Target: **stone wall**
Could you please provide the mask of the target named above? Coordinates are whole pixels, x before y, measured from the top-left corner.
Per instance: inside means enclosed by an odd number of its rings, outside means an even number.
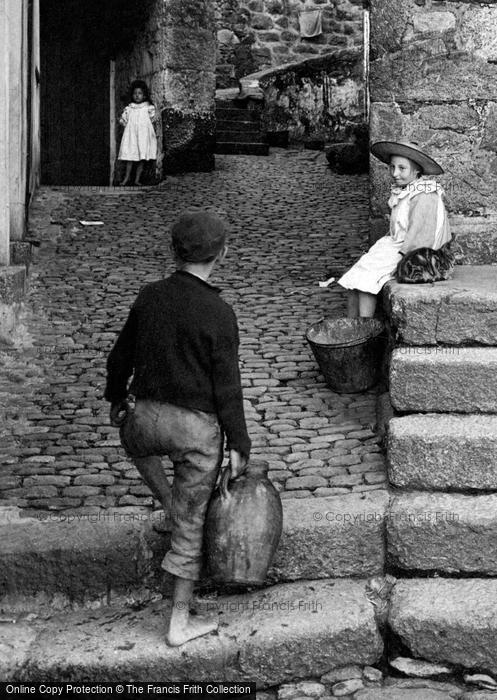
[[[144,79],[152,91],[152,98],[160,115],[156,128],[159,142],[159,152],[155,175],[159,178],[165,173],[193,170],[208,170],[214,167],[213,145],[214,141],[214,116],[216,38],[212,3],[208,0],[144,0],[140,5],[139,25],[126,47],[118,51],[116,59],[116,101],[118,116],[125,104],[125,98],[130,82],[135,79]],[[123,131],[119,130],[118,139]]]
[[[299,0],[214,0],[217,30],[229,29],[236,35],[230,50],[219,56],[217,75],[218,87],[226,87],[231,84],[236,85],[239,78],[259,70],[343,49],[361,48],[363,40],[363,0],[315,0],[312,5],[322,10],[322,34],[311,38],[302,38],[299,29],[299,12],[310,5]]]
[[[350,139],[357,130],[365,125],[365,99],[362,52],[352,50],[335,52],[322,57],[311,58],[299,63],[280,67],[255,74],[265,95],[262,118],[264,129],[269,132],[289,131],[290,142],[315,141],[325,143]]]
[[[497,264],[497,2],[462,2],[427,0],[371,0],[371,52],[370,81],[371,103],[371,140],[406,138],[417,142],[439,161],[446,171],[439,179],[446,191],[452,226],[458,241],[460,261]],[[387,168],[372,157],[371,167],[372,193],[371,199],[372,231],[373,240],[385,232],[384,216],[389,185]]]

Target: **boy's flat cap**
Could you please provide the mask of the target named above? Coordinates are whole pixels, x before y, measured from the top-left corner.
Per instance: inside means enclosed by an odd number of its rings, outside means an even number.
[[[182,214],[171,230],[172,238],[172,244],[177,255],[185,262],[201,263],[217,255],[222,249],[225,243],[227,230],[224,221],[214,213],[199,210],[197,211],[188,211]]]

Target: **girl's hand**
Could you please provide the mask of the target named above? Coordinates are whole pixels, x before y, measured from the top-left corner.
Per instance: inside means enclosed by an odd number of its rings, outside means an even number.
[[[157,116],[155,106],[151,105],[148,107],[148,111],[149,117],[153,123],[154,121],[155,123]]]
[[[123,111],[121,116],[119,120],[120,124],[124,126],[126,125],[128,121],[129,111],[129,106],[127,106]]]

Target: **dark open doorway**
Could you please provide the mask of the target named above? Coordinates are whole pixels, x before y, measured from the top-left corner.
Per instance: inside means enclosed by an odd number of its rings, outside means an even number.
[[[110,111],[109,102],[110,59],[105,4],[102,0],[40,0],[41,58],[41,184],[56,185],[109,185],[110,160],[109,151],[109,131]]]

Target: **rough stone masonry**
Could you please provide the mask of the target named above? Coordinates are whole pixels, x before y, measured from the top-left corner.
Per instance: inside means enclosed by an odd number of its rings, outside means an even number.
[[[371,140],[402,138],[419,142],[442,164],[447,173],[439,179],[446,191],[452,227],[457,236],[460,262],[482,264],[495,262],[497,248],[497,4],[493,2],[439,2],[435,0],[371,0]],[[371,174],[371,213],[373,221],[372,239],[384,234],[388,182],[387,169],[373,159]]]
[[[322,12],[322,32],[314,37],[306,38],[301,36],[299,22],[299,13],[306,4],[300,0],[214,0],[217,30],[227,29],[234,32],[239,42],[233,49],[232,54],[226,62],[231,64],[234,70],[230,72],[226,70],[229,66],[219,63],[217,67],[217,78],[219,87],[227,87],[226,80],[231,75],[235,82],[241,77],[265,68],[269,68],[315,56],[323,55],[346,49],[362,49],[363,37],[363,0],[317,0],[313,5]]]
[[[162,114],[162,122],[159,126],[159,156],[157,164],[158,175],[187,171],[208,171],[214,169],[213,143],[214,135],[214,95],[216,48],[213,6],[208,0],[147,0],[142,9],[143,13],[142,25],[131,45],[120,51],[116,58],[116,104],[120,104],[131,80],[137,78],[144,79],[150,87],[156,107]]]

